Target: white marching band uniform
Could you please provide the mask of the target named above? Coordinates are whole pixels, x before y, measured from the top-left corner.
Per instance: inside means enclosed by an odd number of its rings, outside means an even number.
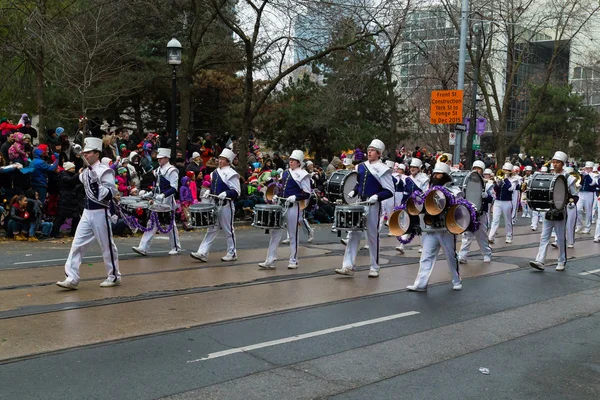
[[[223,261],[233,261],[237,260],[236,245],[234,227],[235,201],[241,194],[239,175],[230,165],[219,168],[212,172],[211,178],[210,193],[214,195],[218,195],[221,206],[217,207],[217,224],[207,229],[205,237],[200,245],[197,253],[191,253],[191,257],[201,261],[206,262],[212,244],[217,235],[220,228],[225,232],[227,245],[227,254],[220,259]],[[219,157],[227,158],[230,164],[234,161],[235,155],[230,149],[224,149]]]
[[[513,199],[513,192],[515,191],[516,183],[515,181],[511,181],[506,177],[500,184],[496,183],[495,186],[496,198],[493,207],[493,218],[488,238],[490,243],[493,243],[495,235],[500,223],[500,217],[504,216],[506,235],[506,243],[512,243],[513,233],[512,215]],[[512,171],[512,164],[507,163],[503,165],[503,170],[510,172]]]
[[[583,233],[586,234],[591,232],[592,218],[596,196],[596,190],[598,186],[597,176],[592,176],[589,172],[584,170],[582,177],[581,188],[579,192],[579,199],[577,203],[577,223],[576,230],[578,231],[583,227]],[[585,168],[593,168],[593,162],[585,162]],[[585,222],[583,222],[582,213],[585,213]]]
[[[79,175],[79,179],[84,186],[86,195],[85,206],[81,219],[77,227],[68,258],[65,265],[66,280],[57,282],[58,286],[70,289],[76,289],[80,279],[80,267],[85,249],[95,238],[100,245],[107,275],[107,279],[100,286],[107,287],[119,285],[121,281],[121,276],[118,263],[118,251],[113,239],[111,224],[110,203],[116,192],[114,171],[99,161],[85,168],[83,172]],[[102,141],[98,138],[86,138],[83,152],[94,151],[102,152]]]
[[[350,197],[360,196],[360,202],[369,202],[366,219],[366,231],[370,257],[370,268],[369,277],[379,277],[379,226],[382,209],[381,202],[393,197],[395,189],[391,170],[381,160],[371,162],[366,161],[356,166],[356,170],[358,174],[357,182],[354,190],[350,192]],[[354,272],[356,257],[362,233],[361,231],[350,231],[347,245],[345,251],[342,268],[334,270],[337,274],[353,276]],[[367,148],[376,150],[380,155],[385,151],[385,146],[382,141],[375,138]]]
[[[298,228],[303,216],[299,201],[308,201],[311,191],[310,174],[300,166],[294,170],[288,169],[283,173],[282,178],[283,186],[281,199],[285,198],[285,201],[289,206],[286,213],[287,229],[290,239],[290,253],[288,269],[294,269],[298,268]],[[260,269],[274,269],[277,258],[277,249],[281,239],[282,233],[282,229],[270,229],[270,239],[268,253],[265,262],[259,264]],[[304,153],[300,150],[294,150],[289,158],[298,161],[301,165],[304,160]]]
[[[519,175],[518,175],[520,170],[518,166],[514,166],[513,169],[513,176],[509,179],[514,185],[514,189],[512,193],[512,223],[514,226],[517,222],[519,204],[521,199],[521,186],[523,182],[523,178]]]
[[[544,264],[548,247],[553,229],[557,237],[557,243],[559,251],[557,270],[560,271],[565,270],[567,257],[566,252],[567,243],[566,236],[566,227],[569,217],[567,211],[567,206],[560,213],[551,211],[546,212],[546,215],[543,221],[543,226],[541,236],[539,249],[535,261],[530,261],[530,266],[539,270],[544,270]],[[567,179],[567,189],[570,196],[576,195],[577,191],[575,184],[575,178],[567,173],[563,167],[562,173]],[[564,152],[558,151],[554,155],[553,160],[559,160],[565,165],[567,161],[567,156]]]
[[[382,210],[379,225],[379,232],[389,219],[394,210],[395,206],[400,203],[396,202],[397,197],[400,197],[400,202],[402,193],[400,193],[400,196],[396,196],[396,192],[394,189],[394,196],[384,200],[381,202]],[[385,164],[390,170],[392,174],[393,183],[395,188],[397,187],[399,176],[394,170],[395,166],[395,162],[388,160]]]
[[[177,208],[174,194],[178,191],[178,185],[179,173],[177,168],[168,162],[153,171],[156,178],[154,189],[154,202],[165,204],[171,208],[173,214]],[[144,232],[138,247],[131,248],[139,254],[146,255],[158,228],[155,224],[151,230]],[[177,226],[174,222],[172,229],[168,234],[171,247],[170,255],[178,254],[181,250],[181,246],[179,238]],[[157,158],[170,158],[171,149],[163,148],[159,148]],[[153,221],[148,221],[149,225]]]
[[[428,225],[423,223],[422,247],[423,246],[418,274],[413,285],[406,287],[412,291],[426,291],[431,273],[435,264],[440,248],[444,251],[452,279],[453,286],[453,290],[462,290],[462,283],[459,272],[459,266],[456,251],[456,236],[451,233],[445,228],[445,224]],[[446,175],[450,178],[450,166],[444,163],[436,163],[433,173],[442,173]],[[457,198],[462,198],[462,193],[461,189],[455,186],[447,186],[447,189],[451,191]],[[444,221],[446,214],[442,213],[440,215],[433,217],[434,221]],[[451,179],[447,185],[451,183]]]

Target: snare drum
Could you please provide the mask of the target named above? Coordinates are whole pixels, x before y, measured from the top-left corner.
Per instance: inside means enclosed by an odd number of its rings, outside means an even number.
[[[170,225],[172,221],[172,211],[170,206],[166,204],[158,203],[153,203],[149,208],[150,211],[156,213],[158,217],[158,220],[161,225]]]
[[[356,171],[352,170],[339,170],[334,172],[326,182],[324,186],[324,190],[328,199],[333,202],[337,200],[341,200],[348,205],[358,201],[357,197],[353,198],[349,197],[348,193],[354,190],[354,188],[357,182],[358,175]]]
[[[284,227],[283,208],[282,206],[269,204],[256,204],[254,211],[254,221],[252,225],[257,228],[266,229],[280,229]]]
[[[453,185],[461,188],[465,200],[469,201],[478,211],[481,211],[483,198],[482,195],[484,188],[484,184],[483,179],[479,173],[475,171],[457,171],[450,174],[453,181]]]
[[[556,175],[548,173],[535,173],[532,178],[527,190],[528,203],[531,208],[537,211],[543,211],[554,210],[561,211],[566,206],[568,194],[567,185],[567,179],[562,175]]]
[[[346,205],[339,205],[335,207],[334,216],[334,228],[338,230],[361,231],[366,228],[366,219],[365,208],[364,206]]]
[[[190,227],[195,228],[206,228],[211,227],[216,225],[217,221],[216,205],[207,203],[201,203],[197,204],[193,204],[189,207],[190,221]]]

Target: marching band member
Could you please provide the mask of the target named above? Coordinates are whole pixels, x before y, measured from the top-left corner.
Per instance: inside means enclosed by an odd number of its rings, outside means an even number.
[[[379,225],[379,230],[380,232],[384,224],[388,226],[388,221],[394,209],[395,205],[396,196],[395,195],[381,202],[382,210]],[[389,160],[384,163],[391,170],[393,182],[395,189],[398,181],[396,176],[395,167],[395,162],[390,160]]]
[[[520,167],[515,165],[513,168],[513,175],[509,180],[515,184],[515,188],[512,194],[512,223],[514,226],[517,222],[518,210],[520,202],[521,196],[521,187],[523,180],[520,174]]]
[[[421,168],[416,166],[423,163],[418,159],[414,157],[411,162],[411,166],[409,170],[412,171],[410,176],[402,175],[403,185],[403,192],[399,204],[406,204],[406,203],[413,192],[417,191],[421,192],[421,189],[417,185],[413,179],[413,175],[416,175]],[[420,216],[410,216],[411,220],[411,225],[416,226],[420,225]],[[405,248],[403,243],[400,243],[395,249],[401,254],[405,254]],[[403,173],[404,171],[405,165],[400,163]],[[408,235],[403,235],[402,238],[407,241]]]
[[[459,267],[456,255],[456,237],[445,228],[444,219],[447,214],[443,213],[432,217],[429,225],[425,219],[422,240],[423,247],[418,274],[413,285],[406,286],[409,291],[425,292],[440,249],[442,248],[446,257],[453,283],[453,290],[458,291],[462,290],[462,282],[459,273]],[[430,182],[430,187],[437,186],[445,186],[456,194],[461,196],[460,188],[453,186],[448,186],[452,181],[450,175],[451,169],[449,165],[437,162],[432,173],[432,178]]]
[[[575,232],[577,220],[577,204],[579,200],[579,196],[570,196],[569,200],[565,208],[567,212],[566,219],[566,234],[567,248],[574,248],[575,238]],[[572,167],[565,167],[564,170],[565,174],[570,177],[574,170]],[[555,235],[555,241],[551,244],[554,248],[558,248],[558,244]],[[574,194],[578,194],[578,189],[576,186]]]
[[[506,243],[508,244],[512,243],[513,234],[512,213],[512,204],[513,192],[515,189],[515,182],[509,179],[513,166],[509,163],[505,163],[502,168],[505,174],[505,176],[503,180],[496,181],[494,188],[496,196],[493,207],[493,218],[491,228],[489,234],[489,243],[493,244],[495,235],[499,226],[501,214],[504,218],[506,234]]]
[[[493,204],[495,199],[494,184],[494,174],[492,170],[488,168],[486,168],[483,173],[483,174],[485,185],[490,185],[492,190],[491,193],[492,193],[492,197],[489,201],[488,212],[485,213],[487,228],[488,226],[488,231],[491,224],[491,220],[489,211],[493,208]]]
[[[233,261],[237,260],[236,246],[234,228],[233,224],[235,211],[235,202],[241,193],[239,174],[231,166],[236,155],[230,149],[224,148],[218,158],[218,168],[211,175],[211,179],[210,190],[204,193],[204,198],[209,199],[209,193],[217,196],[221,206],[217,208],[217,224],[207,229],[205,236],[199,247],[197,252],[192,252],[189,256],[202,262],[207,262],[210,249],[213,242],[217,235],[220,228],[224,230],[226,236],[227,246],[227,252],[225,256],[221,257],[221,261]]]
[[[545,267],[544,263],[550,238],[553,230],[555,231],[557,238],[557,242],[559,250],[558,263],[556,269],[558,271],[564,271],[566,264],[566,237],[565,233],[566,223],[568,219],[565,214],[564,208],[562,211],[551,210],[546,213],[543,223],[540,245],[535,261],[530,261],[530,266],[536,269],[544,271]],[[564,175],[567,179],[567,185],[569,197],[576,195],[575,181],[574,177],[566,173],[564,166],[568,158],[567,154],[561,151],[557,151],[554,155],[551,161],[554,168],[555,173]]]
[[[411,181],[416,185],[416,188],[423,192],[428,189],[429,183],[429,176],[421,171],[423,164],[421,160],[417,158],[413,158],[410,164],[409,169]],[[406,198],[406,192],[405,195]]]
[[[80,279],[79,272],[85,248],[95,238],[100,245],[107,275],[107,279],[100,284],[101,287],[113,287],[121,284],[121,276],[118,264],[118,251],[113,239],[109,212],[110,202],[116,193],[114,170],[100,163],[99,159],[102,153],[102,139],[89,137],[84,139],[84,147],[82,154],[89,166],[80,171],[79,179],[82,183],[86,192],[85,207],[81,219],[77,227],[68,258],[65,265],[66,280],[55,283],[62,288],[76,290]]]
[[[545,217],[545,212],[538,211],[536,210],[532,210],[532,212],[531,227],[532,231],[536,231],[539,225],[539,222],[543,220]],[[542,166],[540,170],[541,173],[546,173],[548,172],[548,168],[546,166]]]
[[[521,192],[521,202],[523,209],[522,218],[531,218],[531,208],[529,207],[525,191],[523,189]],[[530,188],[531,182],[533,175],[533,166],[529,165],[525,167],[525,175],[523,178],[523,183],[526,188]]]
[[[289,158],[289,169],[283,172],[282,181],[282,197],[289,206],[286,213],[287,225],[287,229],[290,236],[290,255],[288,269],[294,269],[298,268],[298,262],[297,258],[298,248],[298,225],[302,217],[299,201],[308,200],[311,193],[310,176],[307,171],[301,168],[304,157],[304,153],[300,150],[294,150]],[[281,239],[282,232],[281,229],[270,229],[270,241],[266,261],[258,264],[261,269],[275,269],[275,262],[277,258],[277,248]],[[274,197],[274,201],[277,201],[277,197]]]
[[[310,181],[311,187],[311,196],[308,201],[309,205],[312,200],[316,199],[314,191],[317,187],[314,177],[314,171],[313,173],[314,164],[310,160],[306,162],[305,168],[311,177]],[[307,218],[306,217],[306,207],[302,212],[301,226],[306,232],[308,236],[307,242],[310,243],[314,240],[314,233],[315,229],[311,227]],[[289,244],[290,242],[289,232],[286,230],[286,238],[281,242],[284,244]],[[343,160],[345,160],[349,157],[347,157]]]
[[[157,156],[159,167],[154,172],[156,179],[154,185],[154,196],[153,201],[157,203],[168,204],[171,208],[171,212],[175,212],[177,205],[174,196],[178,189],[179,172],[177,168],[169,163],[169,159],[171,156],[171,149],[167,148],[159,148]],[[143,256],[147,256],[147,253],[158,228],[155,224],[151,230],[144,232],[139,244],[137,247],[132,247],[133,251]],[[181,247],[177,227],[174,222],[172,229],[168,234],[170,242],[171,248],[168,255],[176,255],[181,251]],[[148,224],[153,223],[149,220]]]
[[[483,261],[487,263],[491,262],[492,250],[489,245],[487,233],[488,227],[488,213],[490,204],[493,202],[493,188],[494,184],[490,181],[484,181],[484,190],[482,194],[483,199],[481,212],[479,218],[479,227],[476,232],[464,231],[462,239],[461,248],[458,254],[458,263],[467,264],[467,259],[471,244],[475,238],[476,239],[484,256]],[[475,161],[473,164],[472,170],[482,175],[485,168],[484,162],[480,161]]]
[[[379,242],[378,227],[381,211],[381,202],[394,196],[394,186],[391,171],[386,165],[381,162],[380,157],[386,148],[382,140],[374,139],[367,149],[367,161],[357,165],[358,180],[354,190],[349,193],[350,197],[360,196],[361,201],[369,203],[366,225],[366,229],[371,263],[369,277],[379,277]],[[351,231],[344,257],[342,268],[334,270],[337,274],[353,276],[354,272],[355,262],[361,235],[361,231]]]
[[[393,213],[395,206],[402,204],[403,197],[404,191],[404,181],[405,177],[404,174],[405,168],[404,164],[395,163],[394,171],[392,175],[394,180],[395,189],[394,196],[394,206],[391,212]],[[390,231],[387,236],[394,236]],[[397,250],[403,253],[405,251],[403,250]],[[389,220],[388,223],[389,226]]]
[[[583,228],[582,234],[586,234],[590,233],[591,229],[593,209],[596,188],[597,184],[594,180],[591,174],[592,172],[594,163],[590,161],[586,161],[582,175],[581,188],[579,192],[579,199],[577,205],[577,226],[575,232],[579,232]],[[585,211],[585,224],[582,223],[582,215]]]

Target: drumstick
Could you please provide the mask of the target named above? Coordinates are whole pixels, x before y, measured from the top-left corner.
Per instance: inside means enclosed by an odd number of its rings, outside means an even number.
[[[223,198],[221,198],[217,195],[212,195],[214,194],[207,193],[206,195],[210,196],[211,197],[218,198],[223,200],[227,200],[231,201],[232,199],[227,197]]]

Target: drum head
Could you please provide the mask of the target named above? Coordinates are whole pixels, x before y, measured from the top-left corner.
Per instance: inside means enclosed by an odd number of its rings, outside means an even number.
[[[461,234],[467,230],[471,222],[471,215],[469,209],[464,204],[458,204],[451,207],[448,212],[446,218],[446,229],[450,232],[455,235]]]
[[[471,171],[468,176],[465,180],[465,184],[463,188],[464,192],[465,200],[469,201],[479,212],[482,207],[482,194],[484,189],[484,185],[483,178],[476,171]]]
[[[345,177],[343,183],[343,190],[342,192],[344,196],[344,200],[346,204],[352,204],[358,201],[358,195],[353,198],[349,197],[347,194],[354,190],[355,186],[357,182],[358,176],[357,172],[351,170]]]
[[[141,208],[142,209],[148,209],[149,207],[149,203],[144,201],[138,201],[140,202],[130,203],[128,206],[133,209]]]
[[[565,207],[567,200],[568,195],[567,188],[567,179],[562,175],[557,175],[554,180],[552,189],[553,207],[560,211]]]
[[[171,207],[169,205],[165,204],[158,203],[154,203],[148,208],[152,211],[157,212],[169,212],[171,211]]]
[[[193,204],[189,206],[189,210],[193,212],[193,211],[197,211],[210,210],[215,208],[215,205],[210,203],[196,203],[198,204]]]
[[[404,210],[399,210],[393,212],[390,217],[389,222],[389,231],[396,237],[404,235],[409,230],[411,221],[410,220],[410,215]]]
[[[282,206],[273,204],[257,204],[254,206],[255,210],[264,210],[262,211],[269,210],[282,210],[283,208]]]

